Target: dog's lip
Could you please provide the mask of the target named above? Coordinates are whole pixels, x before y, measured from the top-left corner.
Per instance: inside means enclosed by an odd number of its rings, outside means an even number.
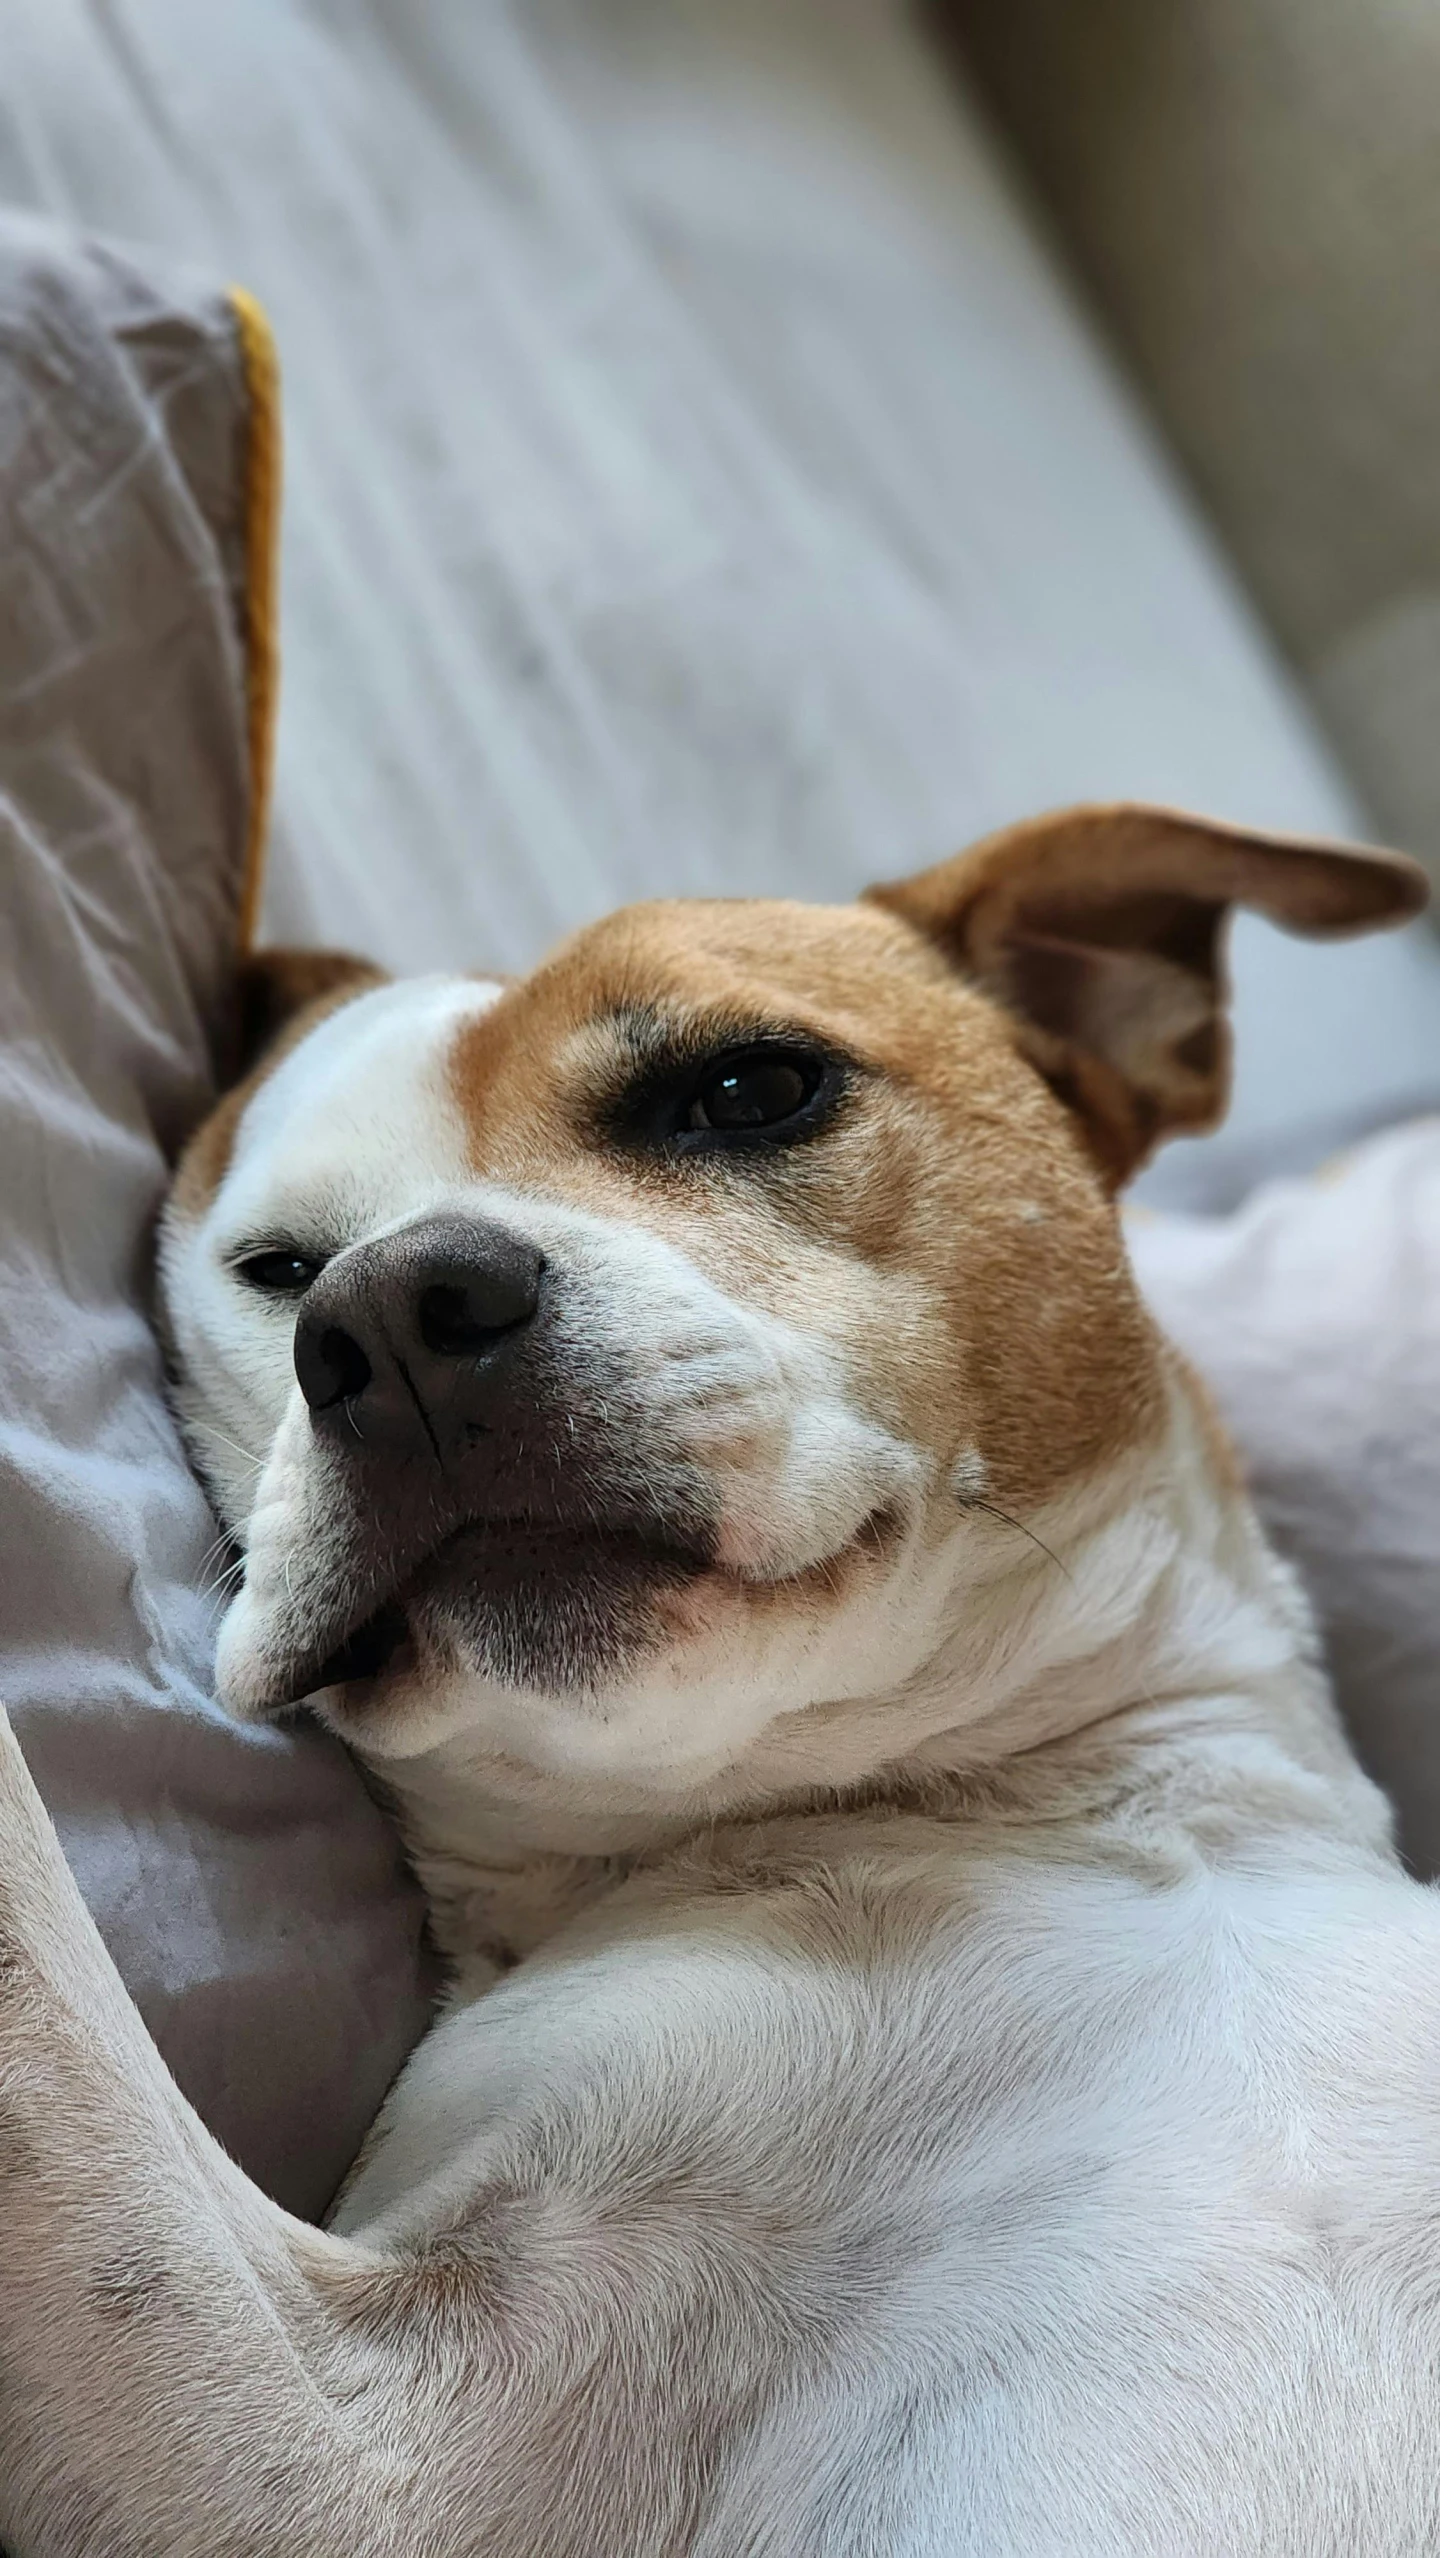
[[[820,1580],[832,1585],[835,1566],[845,1552],[881,1552],[903,1526],[902,1514],[887,1504],[871,1512],[840,1553],[774,1578],[734,1569],[717,1559],[711,1541],[678,1525],[624,1521],[570,1521],[530,1515],[470,1519],[450,1531],[395,1586],[369,1595],[369,1605],[277,1670],[275,1690],[264,1711],[280,1716],[323,1689],[368,1683],[416,1658],[412,1612],[429,1576],[444,1556],[473,1539],[493,1548],[498,1562],[515,1540],[554,1547],[553,1569],[563,1568],[563,1559],[608,1552],[680,1572],[688,1581],[723,1580],[754,1590],[781,1590]]]
[[[368,1593],[368,1604],[358,1613],[326,1628],[316,1643],[277,1668],[274,1691],[264,1710],[283,1715],[324,1688],[374,1679],[395,1668],[402,1653],[414,1654],[411,1611],[443,1557],[473,1541],[500,1563],[518,1542],[555,1548],[553,1568],[563,1568],[563,1558],[607,1553],[670,1567],[691,1579],[717,1567],[707,1545],[684,1528],[622,1521],[571,1521],[528,1515],[469,1519],[446,1533],[395,1585]]]
[[[410,1620],[403,1604],[391,1598],[362,1618],[319,1664],[287,1702],[294,1704],[310,1693],[359,1679],[372,1678],[395,1666],[398,1654],[410,1644]]]

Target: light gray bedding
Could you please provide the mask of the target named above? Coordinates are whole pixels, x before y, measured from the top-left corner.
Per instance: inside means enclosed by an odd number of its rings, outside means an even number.
[[[270,2190],[303,2213],[323,2208],[425,2013],[417,1905],[384,1822],[345,1755],[317,1732],[240,1731],[211,1705],[215,1523],[176,1441],[148,1316],[150,1230],[172,1151],[213,1092],[213,1039],[230,985],[250,783],[241,602],[248,405],[230,306],[212,287],[6,219],[0,222],[0,1526],[0,1685],[87,1897],[179,2081],[226,2143]]]

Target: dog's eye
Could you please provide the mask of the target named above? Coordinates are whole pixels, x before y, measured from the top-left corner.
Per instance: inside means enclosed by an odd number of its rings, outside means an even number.
[[[692,1035],[665,1037],[665,1025],[642,1022],[634,1042],[642,1051],[634,1078],[603,1097],[592,1125],[605,1140],[671,1159],[749,1157],[757,1163],[819,1135],[857,1087],[865,1071],[859,1062],[814,1043],[802,1030],[756,1031],[725,1046],[717,1023],[708,1055],[691,1044]]]
[[[246,1257],[235,1265],[237,1274],[248,1285],[265,1294],[297,1297],[310,1287],[322,1266],[319,1260],[285,1248],[277,1248]]]
[[[770,1047],[739,1052],[709,1067],[691,1098],[683,1125],[690,1129],[724,1133],[764,1132],[777,1136],[806,1112],[818,1093],[825,1073],[823,1060],[805,1052]]]

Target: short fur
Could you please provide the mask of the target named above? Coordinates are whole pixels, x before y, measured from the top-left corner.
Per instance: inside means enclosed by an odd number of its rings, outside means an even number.
[[[1394,1859],[1387,1812],[1339,1733],[1299,1589],[1265,1544],[1209,1407],[1139,1304],[1112,1193],[1150,1144],[1224,1105],[1222,923],[1237,898],[1306,930],[1353,930],[1415,909],[1411,866],[1125,808],[1045,819],[851,909],[705,904],[639,908],[581,934],[526,980],[380,984],[371,970],[271,968],[261,1053],[181,1167],[163,1245],[167,1315],[191,1440],[245,1561],[220,1660],[233,1712],[277,1712],[377,1598],[409,1629],[398,1656],[313,1700],[390,1787],[453,1968],[447,2007],[396,2086],[327,2232],[290,2221],[217,2150],[171,2084],[80,1902],[8,1730],[0,1729],[0,2532],[31,2558],[998,2558],[1414,2558],[1440,2541],[1440,1910]],[[343,1286],[436,1218],[502,1225],[543,1259],[547,1294],[519,1369],[528,1415],[433,1468],[318,1428],[290,1365],[295,1306],[257,1296],[236,1261],[283,1242]],[[671,1060],[784,1036],[844,1062],[833,1113],[803,1145],[709,1157],[643,1141],[628,1097]],[[639,1520],[674,1565],[636,1578],[600,1652],[512,1612],[497,1650],[498,1597],[563,1553],[597,1585],[626,1571]]]

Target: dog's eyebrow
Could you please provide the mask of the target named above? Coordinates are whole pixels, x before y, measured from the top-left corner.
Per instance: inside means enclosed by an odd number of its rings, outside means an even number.
[[[619,1003],[591,1017],[584,1027],[589,1037],[605,1039],[627,1064],[642,1068],[671,1053],[688,1030],[693,1037],[693,1017],[683,1013],[667,1011],[656,1004],[637,1000]]]
[[[738,1049],[755,1041],[755,1027],[732,1013],[712,1013],[687,1003],[615,1003],[592,1015],[565,1043],[565,1079],[576,1078],[589,1108],[614,1109],[691,1072],[723,1049]]]
[[[651,1002],[626,1002],[593,1019],[590,1028],[607,1041],[619,1067],[642,1075],[660,1068],[685,1065],[748,1034],[729,1019],[700,1013],[688,1006],[665,1007]]]
[[[807,1044],[839,1059],[849,1055],[828,1036],[811,1025],[767,1013],[708,1008],[677,1002],[674,1006],[642,1001],[625,1001],[589,1018],[582,1035],[587,1043],[604,1041],[621,1072],[644,1076],[660,1070],[683,1069],[734,1049],[754,1046]]]

